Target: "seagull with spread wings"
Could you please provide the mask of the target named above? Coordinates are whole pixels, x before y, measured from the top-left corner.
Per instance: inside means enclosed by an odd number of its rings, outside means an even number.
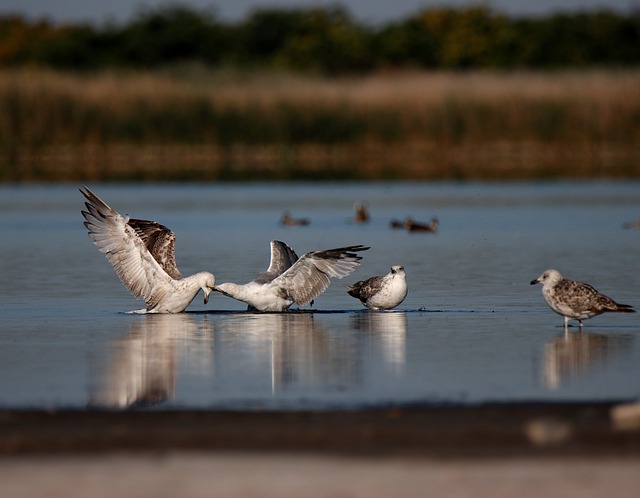
[[[300,306],[307,305],[329,287],[331,278],[342,278],[353,272],[359,265],[362,258],[356,253],[370,249],[369,247],[358,245],[308,252],[299,258],[291,247],[283,242],[275,240],[271,242],[271,260],[267,270],[258,274],[255,279],[246,284],[223,283],[213,288],[214,290],[234,299],[247,303],[250,309],[261,311],[285,311],[294,303]]]
[[[215,276],[208,272],[200,272],[184,278],[175,264],[175,234],[168,228],[153,221],[134,219],[121,215],[110,207],[88,188],[85,186],[80,190],[87,200],[85,204],[87,210],[81,212],[86,221],[84,223],[94,244],[105,254],[123,283],[135,297],[144,299],[146,308],[134,313],[179,313],[185,310],[202,288],[204,294],[204,303],[207,303],[210,294],[215,285]]]

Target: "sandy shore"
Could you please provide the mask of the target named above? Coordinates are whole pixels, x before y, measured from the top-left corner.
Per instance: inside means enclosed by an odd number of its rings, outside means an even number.
[[[187,498],[199,496],[270,497],[457,497],[519,497],[577,497],[584,498],[609,496],[618,498],[637,497],[640,484],[640,458],[579,458],[451,459],[393,457],[377,458],[355,456],[279,453],[171,453],[157,454],[108,454],[80,456],[14,458],[0,462],[0,488],[2,496],[27,498],[36,497],[70,497],[97,498],[118,496]]]
[[[640,421],[637,410],[622,411],[614,404],[534,404],[530,405],[493,405],[474,407],[433,407],[333,412],[133,411],[129,412],[73,411],[51,412],[0,412],[0,491],[3,496],[81,496],[85,497],[120,496],[152,497],[231,496],[256,497],[286,496],[307,497],[445,496],[518,497],[595,496],[635,497],[640,486]]]

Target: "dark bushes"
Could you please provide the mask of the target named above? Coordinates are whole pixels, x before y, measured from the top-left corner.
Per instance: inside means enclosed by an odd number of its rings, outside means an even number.
[[[157,9],[143,10],[129,24],[98,27],[90,25],[56,26],[46,22],[29,22],[18,17],[0,18],[0,65],[36,65],[58,68],[88,70],[112,67],[156,68],[184,61],[198,61],[210,66],[229,66],[342,74],[394,68],[436,68],[457,69],[480,68],[545,68],[603,66],[632,66],[640,64],[640,17],[603,10],[554,15],[538,18],[511,18],[481,6],[461,8],[434,8],[421,11],[406,19],[377,27],[365,26],[357,22],[343,8],[271,9],[255,11],[242,22],[235,24],[220,22],[212,12],[177,6],[170,6]]]

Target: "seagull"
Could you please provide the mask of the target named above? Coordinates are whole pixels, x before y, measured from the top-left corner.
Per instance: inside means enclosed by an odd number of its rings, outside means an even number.
[[[361,258],[356,252],[368,250],[370,247],[359,245],[309,252],[298,258],[294,250],[284,242],[273,240],[271,244],[271,260],[267,270],[258,274],[255,279],[246,284],[223,283],[213,288],[217,292],[248,304],[250,310],[267,311],[285,311],[295,303],[301,306],[308,304],[329,287],[331,277],[342,278],[350,274],[359,266]]]
[[[437,232],[438,227],[439,223],[437,218],[432,218],[429,224],[425,224],[416,222],[410,217],[405,220],[405,227],[408,231],[412,232],[416,231],[425,232],[429,232],[433,233]]]
[[[358,299],[368,308],[374,310],[389,310],[394,308],[403,302],[407,294],[406,274],[403,266],[396,265],[391,267],[390,272],[383,276],[375,276],[363,281],[359,281],[347,287],[348,294]]]
[[[582,321],[606,312],[635,312],[630,305],[621,304],[617,303],[610,298],[597,292],[593,287],[585,283],[564,279],[558,270],[548,269],[539,277],[531,282],[531,286],[542,282],[542,294],[551,309],[564,317],[564,325],[566,330],[570,319],[578,320],[580,329],[583,325]]]
[[[85,204],[87,211],[80,211],[85,219],[84,225],[95,245],[105,254],[123,283],[136,298],[143,298],[146,308],[132,313],[179,313],[185,310],[202,288],[204,294],[204,303],[207,303],[210,294],[215,285],[215,276],[208,272],[201,272],[184,278],[176,266],[175,255],[175,234],[166,227],[153,221],[134,219],[121,215],[110,207],[87,187],[83,186],[80,190],[87,200]]]
[[[280,224],[284,226],[305,226],[310,224],[310,220],[307,218],[302,218],[296,219],[292,217],[290,211],[285,211],[282,215],[280,220]]]

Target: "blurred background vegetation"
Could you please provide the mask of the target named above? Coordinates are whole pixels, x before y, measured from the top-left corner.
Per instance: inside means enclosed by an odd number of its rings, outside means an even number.
[[[0,17],[0,64],[5,67],[29,64],[54,68],[92,70],[111,67],[156,68],[187,60],[198,61],[208,65],[308,71],[312,70],[326,74],[358,73],[389,68],[463,69],[474,68],[543,68],[636,65],[640,64],[640,16],[624,15],[608,11],[595,11],[535,18],[511,18],[481,6],[461,8],[431,8],[402,21],[374,27],[357,23],[343,8],[257,10],[241,23],[232,24],[219,21],[213,12],[178,6],[167,6],[153,10],[142,10],[129,24],[96,26],[90,25],[55,26],[45,21],[30,22],[18,17]]]
[[[360,25],[342,8],[257,10],[240,23],[221,23],[213,12],[170,5],[156,10],[143,10],[130,22],[120,25],[60,25],[14,17],[0,17],[0,181],[54,180],[310,179],[512,179],[566,177],[640,177],[640,17],[600,11],[527,18],[508,17],[483,6],[427,9],[403,20],[380,26]]]

